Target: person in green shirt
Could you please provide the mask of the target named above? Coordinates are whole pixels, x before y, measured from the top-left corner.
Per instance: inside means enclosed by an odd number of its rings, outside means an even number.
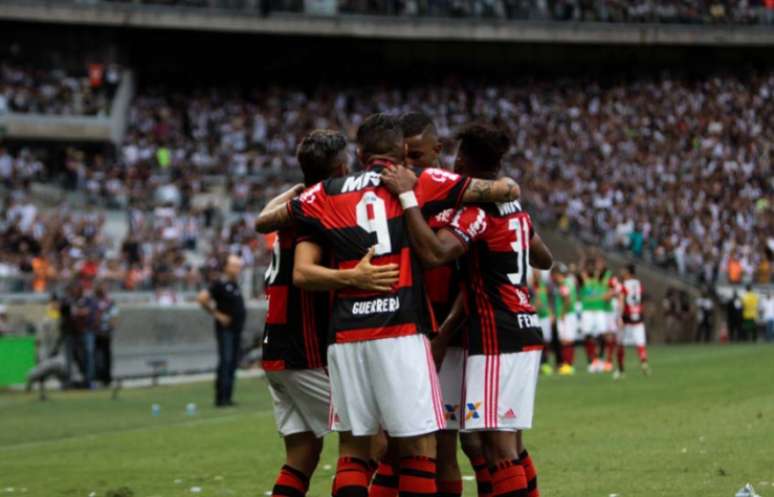
[[[534,270],[532,277],[532,283],[531,287],[534,295],[533,301],[539,321],[545,345],[541,359],[541,372],[545,375],[550,375],[554,372],[549,360],[549,351],[553,343],[552,336],[552,311],[549,298],[549,289],[544,280],[540,271]],[[557,354],[556,359],[557,366],[561,363]]]
[[[575,281],[564,264],[558,264],[552,271],[553,290],[552,297],[554,321],[561,346],[561,366],[559,370],[559,375],[574,375],[574,347],[577,336],[577,317],[575,312],[577,296]]]

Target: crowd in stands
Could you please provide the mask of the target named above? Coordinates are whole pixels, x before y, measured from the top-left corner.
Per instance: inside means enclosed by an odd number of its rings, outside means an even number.
[[[61,67],[39,67],[35,65],[18,64],[8,60],[0,61],[0,114],[9,112],[54,115],[109,115],[112,98],[120,82],[120,68],[115,65],[94,64],[84,65],[82,72],[68,71]]]
[[[330,2],[327,12],[387,15],[455,17],[473,17],[570,21],[620,22],[640,23],[647,22],[692,24],[703,23],[724,23],[745,24],[774,22],[774,3],[770,0],[560,0],[338,0]],[[113,2],[136,3],[171,6],[258,10],[266,14],[272,11],[302,11],[305,3],[298,0],[139,0],[108,0]]]
[[[488,85],[458,80],[409,88],[362,87],[346,89],[320,88],[312,93],[273,87],[243,92],[220,90],[179,92],[144,90],[131,108],[127,138],[112,158],[70,149],[64,169],[70,187],[84,191],[93,202],[116,207],[130,207],[138,220],[159,205],[172,205],[175,215],[132,226],[132,236],[155,261],[143,281],[172,272],[174,281],[190,281],[193,269],[179,264],[181,251],[202,240],[202,229],[218,235],[212,246],[239,244],[249,248],[248,260],[264,257],[264,243],[254,237],[247,217],[234,228],[213,230],[216,208],[203,199],[215,191],[230,199],[230,212],[255,212],[269,198],[301,179],[293,153],[300,138],[312,128],[339,128],[352,137],[361,120],[371,112],[423,110],[433,117],[446,144],[444,163],[453,163],[453,130],[473,119],[486,119],[507,128],[514,138],[506,172],[524,185],[525,199],[537,219],[600,247],[622,251],[701,282],[771,282],[774,239],[771,169],[774,156],[774,72],[716,75],[698,80],[684,80],[668,76],[610,84],[586,80],[544,81]],[[7,186],[48,170],[27,150],[14,156],[0,149],[0,178]],[[145,275],[140,267],[126,266]]]

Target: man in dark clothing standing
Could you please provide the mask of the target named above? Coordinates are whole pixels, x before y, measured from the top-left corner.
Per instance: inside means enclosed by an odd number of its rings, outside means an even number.
[[[95,293],[96,303],[98,311],[98,327],[96,335],[96,377],[107,387],[112,381],[112,340],[119,310],[115,303],[108,294],[104,284],[100,284]]]
[[[223,276],[214,282],[210,287],[199,294],[197,299],[199,303],[214,319],[218,353],[218,362],[216,380],[216,394],[215,405],[220,408],[234,405],[232,398],[236,370],[238,365],[242,331],[245,323],[246,313],[244,301],[239,286],[238,281],[242,266],[240,257],[230,254],[223,265]]]
[[[742,301],[736,289],[733,294],[726,304],[726,314],[727,324],[730,341],[734,342],[741,340],[742,316]]]

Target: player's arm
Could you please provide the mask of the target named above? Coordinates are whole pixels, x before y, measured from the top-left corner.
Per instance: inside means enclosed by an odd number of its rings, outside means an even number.
[[[382,180],[392,193],[398,195],[404,210],[404,217],[407,223],[411,245],[422,263],[429,267],[439,266],[454,260],[464,254],[466,247],[450,232],[443,230],[436,234],[430,227],[423,215],[413,192],[413,188],[417,182],[417,177],[412,171],[404,167],[386,169],[382,174]]]
[[[530,241],[529,263],[534,268],[542,270],[550,270],[553,263],[553,258],[550,251],[537,233],[534,233]]]
[[[488,180],[476,178],[471,179],[470,183],[463,194],[462,199],[462,203],[498,203],[514,201],[520,199],[520,186],[511,178],[504,177],[496,180]]]
[[[324,291],[350,287],[379,292],[389,292],[399,279],[399,264],[389,264],[377,266],[370,263],[375,250],[372,246],[367,253],[353,269],[332,269],[321,265],[322,255],[322,248],[316,243],[308,241],[303,241],[296,246],[294,259],[293,282],[297,287],[308,290]]]
[[[437,369],[441,366],[447,349],[452,340],[455,338],[460,331],[462,325],[467,316],[464,303],[464,292],[460,290],[449,314],[440,327],[438,335],[431,341],[431,350]]]
[[[270,200],[255,220],[255,228],[258,233],[269,233],[288,226],[293,222],[287,204],[287,202],[301,193],[304,189],[304,184],[297,184],[292,188],[284,192]]]

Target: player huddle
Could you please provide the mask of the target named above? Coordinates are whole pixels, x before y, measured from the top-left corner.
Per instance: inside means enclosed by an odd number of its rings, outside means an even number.
[[[536,297],[536,308],[547,349],[554,345],[557,369],[559,375],[573,375],[574,371],[575,343],[582,339],[585,346],[589,373],[612,372],[616,380],[624,374],[625,346],[636,346],[642,372],[649,374],[644,323],[643,300],[643,285],[636,277],[634,264],[622,269],[618,278],[607,268],[604,258],[599,256],[586,263],[581,263],[579,272],[558,263],[552,270],[548,281],[544,281],[537,272],[533,276],[533,291]],[[549,364],[547,350],[542,359],[542,372],[550,375],[554,370]],[[617,369],[613,364],[613,355],[617,356]]]
[[[333,497],[460,496],[463,484],[456,458],[458,438],[476,470],[479,496],[539,496],[535,469],[522,441],[521,430],[530,429],[543,340],[528,283],[528,266],[548,271],[552,265],[552,256],[535,231],[529,214],[521,207],[517,183],[499,176],[502,158],[511,145],[506,133],[488,124],[470,123],[456,135],[457,151],[453,172],[442,168],[438,158],[442,147],[433,124],[425,115],[413,113],[398,117],[382,114],[368,116],[357,131],[357,152],[363,171],[349,172],[346,139],[338,132],[317,129],[304,138],[297,151],[306,182],[270,201],[255,223],[258,232],[278,231],[271,267],[267,270],[267,310],[263,362],[274,403],[276,422],[285,442],[287,457],[273,490],[274,496],[303,497],[318,461],[325,433],[339,431],[339,456],[332,492]]]

